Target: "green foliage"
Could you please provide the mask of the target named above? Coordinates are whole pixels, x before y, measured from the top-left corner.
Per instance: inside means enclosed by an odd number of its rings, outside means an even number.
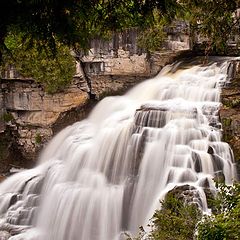
[[[143,49],[145,49],[151,52],[153,52],[161,49],[163,45],[163,43],[166,38],[166,34],[163,30],[163,27],[158,27],[160,28],[154,27],[150,27],[152,28],[147,28],[145,31],[141,32],[138,38],[138,46]]]
[[[152,219],[151,231],[147,234],[141,227],[139,234],[136,238],[132,238],[127,234],[128,240],[139,240],[143,239],[148,240],[190,240],[194,239],[201,240],[238,240],[240,235],[240,184],[236,182],[233,186],[228,186],[222,183],[217,183],[217,194],[214,199],[211,199],[212,211],[212,215],[204,215],[202,218],[202,214],[195,204],[186,204],[183,199],[178,199],[172,192],[168,193],[165,199],[162,203],[162,208],[156,211]]]
[[[160,16],[156,13],[155,12],[154,17],[155,23],[151,26],[144,29],[145,28],[143,28],[138,37],[137,42],[138,46],[143,49],[147,50],[151,52],[158,51],[156,50],[161,50],[163,46],[163,44],[167,37],[165,30],[164,32],[164,27],[166,24],[166,20]]]
[[[172,20],[179,19],[184,19],[190,22],[191,30],[191,35],[193,39],[196,33],[206,39],[205,43],[206,55],[211,51],[222,53],[226,53],[228,45],[227,43],[230,37],[239,33],[239,26],[240,18],[234,14],[239,4],[239,0],[167,0],[80,0],[63,0],[59,1],[39,0],[34,1],[22,0],[2,0],[0,10],[0,62],[9,63],[14,64],[21,73],[25,76],[29,76],[44,84],[48,92],[53,93],[63,89],[69,83],[72,72],[73,61],[69,53],[69,48],[76,51],[89,49],[89,43],[91,39],[98,37],[107,37],[110,33],[133,27],[140,27],[142,31],[138,41],[139,46],[148,50],[153,51],[161,49],[165,36],[163,29],[170,24]]]
[[[14,118],[12,114],[8,112],[7,112],[5,113],[1,116],[1,117],[3,121],[8,122],[12,121]]]
[[[35,136],[35,140],[36,144],[41,144],[42,142],[42,135],[41,137],[40,133],[37,133]]]
[[[181,240],[192,239],[195,231],[195,227],[201,215],[199,209],[193,204],[187,204],[182,200],[178,199],[170,192],[165,199],[162,204],[162,209],[156,211],[153,217],[153,221],[154,227],[150,235],[150,239],[163,240]]]
[[[240,106],[240,99],[238,98],[234,98],[236,99],[227,99],[227,100],[223,102],[224,106],[232,108],[236,108]]]
[[[0,10],[0,54],[4,47],[4,41],[10,29],[13,27],[17,28],[19,31],[32,40],[44,42],[50,49],[55,50],[55,39],[73,48],[87,49],[89,41],[92,37],[101,36],[108,31],[116,31],[135,26],[142,26],[148,24],[152,21],[153,10],[156,9],[164,13],[172,12],[174,0],[167,1],[161,0],[148,0],[144,1],[134,0],[80,0],[63,0],[59,1],[39,0],[34,1],[24,0],[2,0]]]
[[[152,219],[152,224],[150,225],[151,229],[150,233],[146,233],[143,228],[140,228],[139,236],[132,239],[129,235],[127,239],[138,240],[142,239],[155,240],[189,240],[193,239],[197,222],[201,219],[201,212],[195,204],[191,204],[185,203],[183,199],[179,199],[171,192],[167,194],[167,195],[164,201],[162,201],[162,208],[156,211]]]
[[[182,7],[180,16],[188,20],[190,24],[193,35],[197,34],[204,39],[205,37],[205,48],[206,54],[212,51],[223,54],[227,51],[228,46],[227,43],[231,36],[238,35],[239,33],[239,17],[234,14],[236,12],[239,2],[238,0],[207,0],[198,0],[194,1],[190,0],[180,0],[179,3]]]
[[[29,77],[33,78],[37,82],[42,83],[48,93],[54,93],[62,90],[70,83],[75,72],[75,62],[74,58],[70,53],[70,49],[66,46],[56,41],[56,51],[53,57],[52,53],[50,48],[43,43],[24,38],[22,34],[11,33],[5,38],[5,43],[11,53],[5,51],[3,56],[5,67],[9,65],[14,65],[16,69],[21,75],[25,77]]]
[[[202,221],[198,225],[198,240],[235,240],[239,239],[240,233],[240,184],[235,184],[232,186],[227,186],[221,183],[218,187],[218,193],[214,202],[214,210],[212,216],[205,216]]]
[[[232,122],[232,119],[230,118],[223,118],[222,121],[222,123],[224,127],[228,127],[231,126]]]
[[[3,51],[5,38],[12,27],[17,28],[19,31],[32,40],[43,42],[53,51],[56,47],[56,40],[73,48],[87,49],[89,46],[89,40],[97,36],[103,36],[109,31],[118,31],[126,28],[139,26],[142,28],[155,25],[155,16],[156,12],[162,17],[166,18],[170,21],[176,18],[182,18],[186,19],[190,22],[193,31],[207,38],[207,47],[216,49],[223,51],[230,36],[235,33],[239,33],[239,18],[233,15],[239,4],[239,0],[193,0],[167,0],[106,0],[83,0],[85,1],[72,0],[50,1],[46,0],[30,1],[24,0],[20,1],[16,0],[3,0],[0,10],[0,52]]]
[[[97,37],[105,37],[114,31],[121,31],[126,28],[140,26],[149,26],[153,21],[153,10],[157,9],[161,12],[168,12],[167,10],[171,8],[171,2],[175,2],[175,0],[167,1],[149,0],[145,1],[133,0],[80,0],[64,0],[58,1],[38,0],[34,1],[22,0],[5,0],[1,1],[0,14],[0,64],[3,60],[5,66],[12,63],[22,75],[26,77],[31,77],[44,85],[49,93],[53,93],[63,89],[69,83],[73,73],[73,60],[69,53],[69,49],[81,52],[80,50],[88,50],[90,40]]]

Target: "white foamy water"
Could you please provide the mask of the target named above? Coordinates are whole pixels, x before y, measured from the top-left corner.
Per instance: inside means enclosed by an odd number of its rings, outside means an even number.
[[[38,166],[34,169],[15,174],[0,185],[0,230],[10,231],[13,235],[10,240],[119,240],[122,232],[127,231],[135,234],[140,226],[146,226],[155,211],[159,206],[159,200],[171,189],[177,185],[189,185],[198,191],[199,199],[195,200],[203,210],[208,211],[205,197],[202,187],[214,185],[212,179],[218,176],[222,176],[229,185],[235,177],[235,172],[231,150],[227,144],[221,141],[221,128],[218,118],[220,88],[226,80],[229,63],[214,63],[206,67],[195,66],[179,70],[173,74],[167,71],[169,66],[156,77],[140,84],[123,96],[105,98],[95,107],[87,119],[66,128],[52,140],[41,156]]]

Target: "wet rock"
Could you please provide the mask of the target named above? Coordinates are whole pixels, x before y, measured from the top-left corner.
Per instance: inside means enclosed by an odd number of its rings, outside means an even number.
[[[4,175],[0,175],[0,181],[1,183],[4,179],[5,180],[6,177]]]
[[[207,153],[212,155],[213,153],[214,155],[214,151],[213,147],[209,146],[208,149]]]
[[[221,171],[223,170],[224,162],[223,164],[223,159],[219,156],[216,154],[214,154],[211,156],[213,161],[212,161],[213,163],[214,171]]]
[[[217,171],[216,173],[215,171],[214,181],[220,183],[224,183],[225,181],[225,177],[222,171]]]
[[[203,179],[202,179],[199,185],[205,189],[210,188],[210,186],[209,179],[207,178]]]
[[[143,108],[138,110],[137,110],[135,114],[135,126],[146,127],[161,128],[165,126],[166,122],[166,113],[167,109],[157,109]]]
[[[18,195],[16,194],[12,196],[9,203],[9,207],[15,204],[18,200]]]
[[[179,199],[182,200],[188,204],[195,204],[199,207],[202,208],[202,201],[198,192],[196,188],[190,185],[186,184],[187,185],[177,186],[175,187],[171,190],[170,190],[168,194],[173,194],[174,197]]]

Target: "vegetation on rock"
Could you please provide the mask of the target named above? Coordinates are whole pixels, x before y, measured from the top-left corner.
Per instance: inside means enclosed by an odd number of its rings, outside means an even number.
[[[206,55],[211,50],[215,50],[219,52],[226,52],[228,39],[239,33],[239,24],[240,18],[235,14],[239,4],[239,0],[210,0],[206,2],[205,0],[197,0],[193,1],[189,0],[171,0],[167,1],[163,0],[109,0],[105,1],[101,0],[63,0],[59,1],[37,0],[32,1],[24,0],[3,0],[0,10],[0,60],[8,64],[9,55],[17,68],[23,75],[27,75],[44,84],[49,92],[55,92],[64,88],[65,85],[71,81],[72,69],[74,65],[69,52],[69,48],[73,50],[87,50],[89,47],[89,43],[92,38],[109,36],[109,33],[133,27],[140,27],[141,31],[139,39],[139,46],[153,52],[160,49],[165,38],[164,27],[169,25],[174,20],[179,19],[183,19],[189,22],[192,38],[197,34],[206,39]],[[17,35],[18,41],[13,40]],[[18,40],[21,39],[21,44]]]
[[[95,37],[105,37],[109,35],[109,32],[122,30],[130,27],[148,25],[153,21],[152,14],[152,9],[158,9],[166,12],[166,5],[165,1],[110,0],[106,1],[98,0],[83,0],[85,1],[73,0],[50,1],[44,0],[31,1],[25,0],[4,0],[1,5],[0,12],[0,60],[4,65],[13,64],[22,75],[33,78],[38,82],[43,83],[49,93],[53,93],[63,89],[72,80],[74,65],[73,57],[70,54],[70,50],[84,50],[88,49],[90,40]]]
[[[144,28],[139,32],[138,41],[137,43],[139,47],[146,50],[150,52],[158,51],[162,49],[165,39],[166,41],[167,35],[165,31],[164,32],[164,28],[166,21],[166,19],[161,18],[159,15],[155,14],[155,18],[159,18],[158,19],[152,26]]]
[[[212,215],[204,217],[202,221],[198,225],[198,238],[196,239],[203,240],[224,240],[226,239],[231,240],[235,240],[239,239],[240,233],[240,184],[235,184],[232,186],[227,186],[221,183],[218,187],[218,192],[215,200],[214,201],[214,207]]]
[[[42,137],[40,133],[37,133],[35,136],[35,140],[36,144],[41,144],[42,142]]]
[[[135,238],[128,237],[128,239],[141,240],[141,239],[148,240],[181,240],[185,239],[210,240],[235,240],[239,239],[240,233],[240,184],[236,183],[232,186],[228,186],[222,183],[217,185],[217,193],[214,199],[211,199],[212,213],[211,215],[203,215],[199,209],[195,204],[187,204],[185,200],[179,198],[171,192],[167,194],[166,198],[162,201],[162,205],[161,209],[156,211],[152,219],[151,218],[150,232],[146,233],[142,227],[140,229],[139,236]]]
[[[109,0],[105,1],[101,0],[62,0],[58,1],[52,0],[33,0],[35,1],[24,0],[20,1],[16,0],[3,0],[0,10],[0,39],[1,53],[5,46],[5,39],[10,29],[14,27],[23,34],[30,39],[42,42],[54,51],[56,44],[55,40],[74,48],[88,49],[89,39],[98,36],[102,36],[109,31],[115,31],[130,27],[148,25],[153,22],[153,10],[158,10],[167,13],[171,8],[171,4],[174,0],[169,1],[157,0],[147,0],[143,1],[135,0]]]
[[[240,18],[237,14],[237,10],[239,6],[239,0],[207,0],[209,1],[201,0],[180,0],[179,3],[182,8],[180,12],[180,16],[182,16],[190,23],[192,34],[196,36],[196,34],[205,40],[205,53],[207,54],[211,51],[213,51],[224,54],[228,49],[228,43],[230,38],[234,38],[239,35],[239,24]],[[234,39],[234,41],[238,41],[238,39]]]
[[[12,114],[8,112],[5,113],[1,115],[1,119],[5,122],[9,122],[13,120],[14,118]]]
[[[56,42],[56,50],[54,56],[48,46],[46,46],[41,42],[27,38],[20,34],[15,32],[10,32],[8,36],[5,39],[5,43],[7,47],[10,51],[10,55],[5,50],[3,53],[3,62],[2,69],[6,68],[10,65],[14,65],[17,71],[24,77],[29,78],[33,78],[37,82],[42,83],[48,93],[54,93],[62,90],[70,83],[75,72],[75,60],[70,51],[69,47],[58,42]]]
[[[150,239],[155,239],[164,240],[168,239],[175,240],[189,240],[193,238],[195,230],[195,227],[201,215],[199,210],[195,204],[189,204],[185,203],[183,199],[178,199],[172,194],[168,194],[166,198],[163,202],[161,210],[156,211],[153,217],[153,224],[154,224],[152,232],[150,234]]]

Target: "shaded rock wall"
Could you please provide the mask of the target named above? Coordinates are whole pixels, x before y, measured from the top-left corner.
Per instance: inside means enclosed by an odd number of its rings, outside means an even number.
[[[240,178],[240,61],[236,60],[232,62],[232,78],[230,82],[222,89],[221,98],[223,104],[220,110],[220,119],[222,123],[223,135],[223,141],[229,143],[233,151],[234,156],[237,166],[239,176]]]

